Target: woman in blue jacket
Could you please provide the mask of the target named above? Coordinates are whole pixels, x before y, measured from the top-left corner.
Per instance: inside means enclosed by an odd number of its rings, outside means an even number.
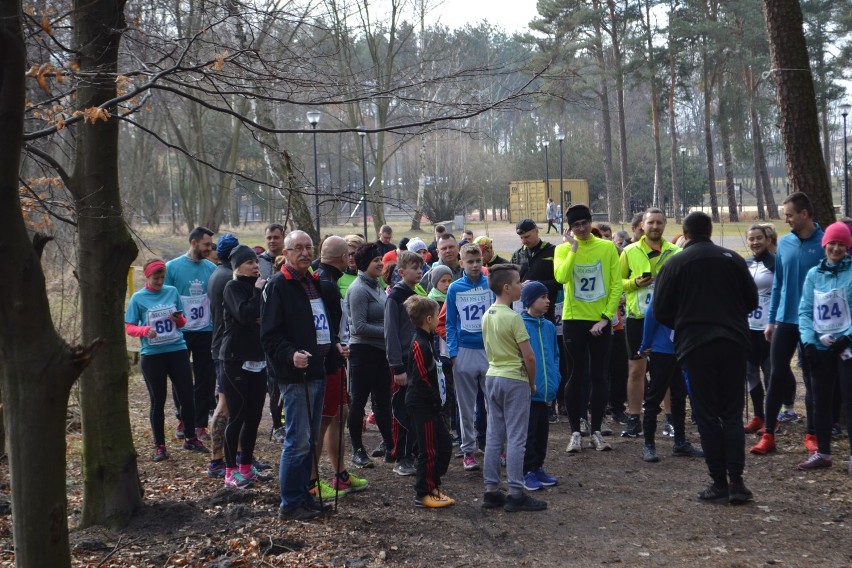
[[[852,246],[852,235],[845,223],[837,222],[827,228],[822,239],[825,257],[817,266],[810,269],[806,277],[798,313],[800,333],[807,362],[811,371],[815,430],[818,448],[807,460],[798,465],[798,469],[806,470],[830,467],[832,463],[831,454],[832,399],[835,383],[839,378],[847,419],[847,432],[852,423],[852,358],[852,316],[849,311],[852,300],[852,260],[845,255]],[[848,471],[852,474],[852,458]]]

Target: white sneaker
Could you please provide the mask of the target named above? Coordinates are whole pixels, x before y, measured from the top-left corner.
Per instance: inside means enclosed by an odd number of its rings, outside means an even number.
[[[581,417],[580,422],[580,434],[584,437],[589,435],[590,431],[590,427],[587,419]]]
[[[573,432],[570,440],[566,450],[569,453],[578,453],[582,451],[582,440],[580,432]]]
[[[601,429],[600,431],[602,435],[606,436],[610,436],[614,433],[609,423],[605,418],[602,422]]]
[[[591,445],[598,451],[607,451],[612,449],[611,445],[604,439],[600,431],[596,431],[591,434]]]

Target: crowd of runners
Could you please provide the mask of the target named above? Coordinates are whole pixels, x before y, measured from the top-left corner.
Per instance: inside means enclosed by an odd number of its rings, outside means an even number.
[[[542,240],[536,222],[526,218],[515,225],[520,245],[508,261],[495,253],[493,239],[467,231],[456,236],[437,224],[431,244],[417,237],[394,243],[391,227],[382,227],[375,242],[358,235],[330,236],[315,244],[306,232],[268,225],[265,247],[251,247],[227,233],[213,243],[213,232],[201,226],[189,233],[189,252],[168,262],[154,259],[144,264],[145,287],[133,294],[125,316],[126,334],[141,338],[141,370],[148,388],[155,461],[168,459],[164,422],[169,378],[178,419],[176,434],[186,450],[211,454],[208,474],[239,490],[271,479],[253,453],[267,398],[273,439],[282,444],[279,472],[281,519],[306,520],[321,514],[345,494],[368,488],[369,468],[386,461],[399,476],[414,476],[414,505],[435,509],[455,504],[440,483],[455,457],[463,471],[481,472],[485,490],[482,506],[510,511],[542,511],[548,505],[530,494],[559,482],[546,468],[549,425],[567,419],[571,434],[566,452],[609,451],[615,423],[622,437],[643,439],[636,459],[660,462],[655,441],[662,413],[661,435],[673,438],[672,456],[705,459],[712,482],[697,499],[741,503],[753,498],[743,482],[746,433],[760,436],[751,454],[773,453],[780,423],[800,420],[794,408],[796,383],[790,364],[797,354],[805,378],[808,458],[796,467],[805,470],[832,466],[831,439],[839,435],[841,415],[852,420],[852,260],[846,256],[852,245],[850,226],[839,221],[823,230],[814,222],[812,205],[804,194],[794,193],[783,202],[785,218],[793,231],[779,239],[771,225],[754,225],[747,232],[748,259],[712,243],[712,222],[703,212],[687,215],[682,232],[667,239],[665,213],[653,207],[633,218],[632,235],[592,221],[590,208],[577,204],[566,209],[561,245]],[[382,438],[378,446],[366,448],[363,435],[367,423],[375,424]],[[743,425],[744,392],[752,401],[753,417]],[[322,477],[323,455],[331,462],[331,478]],[[701,445],[688,439],[694,422]],[[504,467],[507,491],[501,489]]]

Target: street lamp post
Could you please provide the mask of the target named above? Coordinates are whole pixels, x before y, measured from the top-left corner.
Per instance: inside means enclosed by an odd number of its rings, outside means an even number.
[[[686,198],[685,175],[685,159],[686,151],[685,147],[680,149],[681,161],[681,200],[680,207],[681,211],[681,216],[685,216],[687,210],[686,205]]]
[[[546,199],[550,198],[549,173],[548,150],[549,145],[549,141],[545,140],[543,143],[545,158],[546,175],[545,179],[546,185],[545,190],[546,188]]]
[[[849,217],[852,210],[850,203],[848,168],[847,143],[847,117],[851,108],[849,103],[845,103],[840,106],[841,113],[843,118],[843,146],[844,150],[843,157],[844,193],[845,199],[845,208],[844,215]]]
[[[320,226],[319,188],[318,183],[318,170],[317,147],[316,128],[320,119],[321,113],[315,110],[307,111],[307,119],[313,130],[314,171],[315,191],[315,205],[316,229],[317,239],[321,239]]]
[[[362,197],[363,227],[363,234],[366,239],[368,234],[367,229],[367,176],[366,171],[365,150],[364,141],[367,133],[363,131],[363,126],[358,126],[358,135],[360,139],[363,184]]]
[[[560,233],[564,232],[564,218],[565,214],[564,207],[563,171],[563,144],[565,137],[565,133],[561,132],[555,136],[559,144],[559,175],[560,179],[559,183],[560,195],[560,217],[559,221],[560,225]]]

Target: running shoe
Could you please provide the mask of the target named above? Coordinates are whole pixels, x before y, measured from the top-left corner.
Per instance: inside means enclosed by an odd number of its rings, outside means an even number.
[[[803,441],[804,445],[808,452],[813,453],[818,452],[819,449],[817,440],[815,434],[806,434]]]
[[[808,459],[797,466],[797,469],[802,470],[809,470],[832,467],[833,462],[829,454],[822,454],[818,452],[814,452]]]
[[[432,493],[415,498],[415,504],[417,507],[430,508],[442,508],[454,505],[455,504],[455,500],[436,489]]]
[[[209,451],[199,439],[195,437],[189,439],[185,439],[183,445],[184,449],[200,453],[209,453]]]
[[[657,454],[654,444],[645,444],[643,447],[643,461],[650,463],[655,463],[661,461]]]
[[[279,444],[283,444],[285,437],[285,430],[284,426],[280,426],[273,429],[271,433],[271,438],[274,442]]]
[[[462,450],[460,446],[457,446],[454,453],[454,457],[459,458],[463,458],[465,454],[463,450]]]
[[[764,455],[777,451],[776,450],[775,438],[773,434],[763,434],[759,442],[749,450],[751,454]]]
[[[196,436],[199,440],[204,441],[208,441],[210,440],[210,436],[206,428],[202,427],[203,428],[196,428]]]
[[[580,434],[584,437],[589,436],[590,432],[590,427],[587,419],[585,418],[581,418],[580,421]]]
[[[401,476],[411,476],[416,474],[417,470],[413,462],[410,458],[404,458],[406,459],[399,460],[393,468],[393,472]]]
[[[600,431],[596,431],[592,433],[590,441],[592,446],[595,450],[600,451],[608,451],[612,449],[611,445],[606,441]]]
[[[612,436],[613,432],[612,428],[608,420],[606,418],[602,421],[600,433],[604,436]]]
[[[336,495],[339,497],[345,493],[338,493],[329,483],[324,480],[318,480],[315,484],[309,491],[310,494],[317,499],[326,500],[334,499]]]
[[[625,428],[621,434],[621,437],[636,438],[643,434],[642,425],[638,415],[630,415],[626,423]]]
[[[244,476],[237,470],[233,470],[225,476],[224,482],[226,486],[241,489],[251,487],[253,483],[252,480]]]
[[[261,461],[256,458],[252,459],[252,467],[260,471],[263,471],[271,469],[273,467],[269,464]]]
[[[373,460],[368,457],[364,448],[359,448],[354,451],[351,461],[353,465],[358,468],[371,468],[375,466]]]
[[[262,473],[259,469],[252,465],[250,472],[246,477],[255,481],[263,482],[267,482],[272,480],[272,475]]]
[[[177,425],[176,429],[175,436],[177,439],[182,440],[185,438],[184,428],[184,424],[182,420],[179,419]]]
[[[473,453],[464,454],[463,461],[463,467],[465,471],[478,471],[480,468]]]
[[[153,456],[153,461],[158,462],[168,459],[168,454],[165,445],[158,445],[155,449]]]
[[[719,487],[714,484],[713,483],[696,495],[697,500],[703,502],[718,502],[729,501],[730,497],[729,486],[723,486]]]
[[[572,453],[578,453],[582,451],[582,440],[580,432],[573,432],[571,438],[565,452]]]
[[[544,467],[540,467],[533,472],[540,483],[545,487],[554,486],[558,484],[558,479],[548,474],[543,468]]]
[[[744,433],[748,434],[752,434],[757,433],[760,429],[764,427],[765,423],[764,417],[753,416],[749,422],[744,426]]]
[[[504,511],[508,512],[531,511],[541,511],[547,509],[547,503],[543,501],[535,499],[528,495],[523,493],[519,496],[507,495],[504,507]]]
[[[629,415],[622,410],[613,413],[612,418],[615,422],[622,424],[626,424],[629,419]]]
[[[534,471],[530,471],[525,474],[523,482],[523,486],[526,490],[531,491],[537,491],[543,489],[544,485],[540,482],[536,475]]]
[[[223,460],[212,460],[209,465],[207,473],[208,477],[215,478],[224,478],[226,474],[226,468],[225,464]]]
[[[667,419],[663,422],[662,429],[662,435],[665,437],[674,437],[675,431],[673,424]]]
[[[483,499],[482,508],[487,509],[499,508],[504,506],[506,502],[506,494],[499,490],[485,492]]]
[[[679,457],[686,457],[701,458],[705,456],[703,450],[694,446],[688,440],[682,443],[673,445],[672,455]]]
[[[559,418],[557,413],[552,409],[551,410],[549,414],[548,420],[550,424],[555,424],[559,422]]]
[[[346,493],[362,491],[368,488],[369,484],[367,480],[347,471],[344,471],[331,481],[331,486],[340,492]]]
[[[777,421],[783,423],[796,423],[801,419],[794,409],[787,409],[780,412],[777,416]]]
[[[747,488],[742,481],[738,482],[730,482],[728,489],[729,498],[728,499],[729,503],[735,505],[743,504],[750,501],[753,501],[753,492]]]
[[[383,457],[387,451],[386,443],[382,441],[379,446],[376,447],[371,453],[371,457],[376,458]]]
[[[766,428],[764,423],[764,426],[760,428],[755,432],[759,436],[761,436],[766,433]],[[776,426],[775,429],[774,434],[778,434],[781,433],[781,429],[780,422],[776,422]]]
[[[836,423],[832,425],[831,434],[832,438],[835,439],[841,439],[843,436],[842,428],[840,424]]]

